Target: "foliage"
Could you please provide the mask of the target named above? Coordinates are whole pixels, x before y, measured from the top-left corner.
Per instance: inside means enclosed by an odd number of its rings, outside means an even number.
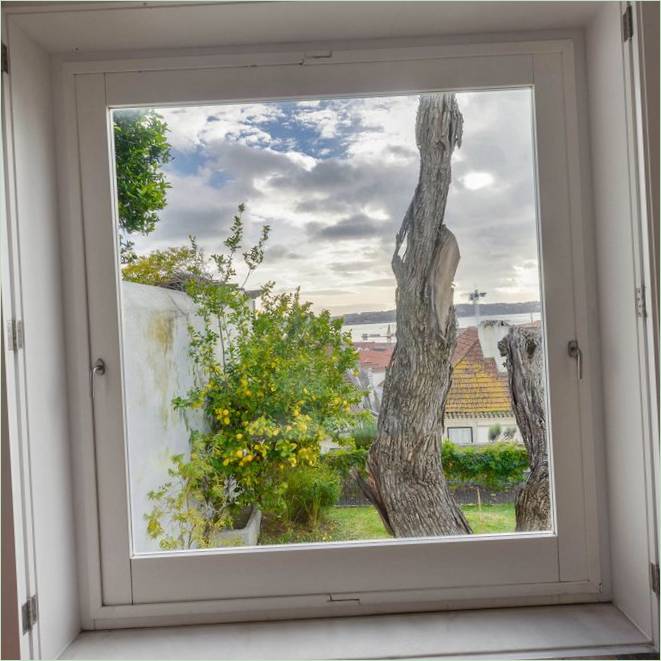
[[[166,140],[167,125],[157,113],[151,110],[123,110],[114,112],[114,136],[119,225],[124,234],[121,240],[123,262],[131,262],[135,257],[128,235],[135,233],[148,234],[154,230],[159,219],[158,212],[166,206],[166,191],[170,186],[161,168],[171,160],[170,146]]]
[[[508,427],[504,430],[503,435],[503,439],[509,441],[513,440],[515,436],[517,431],[516,427]]]
[[[362,419],[354,427],[350,433],[356,448],[368,451],[377,435],[377,420],[372,416]]]
[[[191,359],[197,379],[192,390],[174,400],[175,408],[183,412],[202,410],[207,428],[193,432],[202,449],[190,463],[207,462],[215,478],[209,483],[205,470],[192,467],[194,484],[185,488],[201,490],[202,518],[213,520],[227,508],[231,514],[253,504],[270,513],[286,513],[285,493],[294,468],[318,465],[322,438],[338,438],[345,429],[351,427],[358,415],[353,409],[363,395],[344,375],[357,367],[357,354],[347,334],[342,332],[342,319],[332,320],[327,310],[316,315],[296,292],[275,294],[273,282],[261,287],[259,308],[253,305],[244,288],[248,279],[261,262],[270,230],[266,225],[257,244],[241,252],[244,234],[241,205],[225,243],[226,252],[209,256],[213,271],[207,271],[207,261],[193,240],[189,254],[171,252],[139,265],[140,279],[158,278],[183,256],[183,262],[193,264],[194,276],[187,280],[186,289],[196,304],[199,326],[189,326]],[[236,256],[241,253],[245,276],[238,286]],[[165,509],[156,498],[156,509]],[[163,524],[154,530],[162,535]]]
[[[528,456],[524,446],[514,442],[500,442],[474,446],[458,446],[446,440],[442,445],[442,463],[446,477],[452,483],[469,483],[496,491],[505,490],[523,481],[525,471],[528,467]]]
[[[322,457],[322,461],[340,474],[344,479],[348,479],[353,469],[365,474],[365,464],[369,449],[377,434],[377,428],[376,421],[371,414],[359,418],[351,430],[341,441],[340,447],[332,450]]]
[[[286,505],[287,520],[313,527],[318,525],[322,511],[336,504],[341,494],[341,476],[331,468],[323,464],[312,466],[305,466],[288,471],[286,478],[286,489],[284,495]]]
[[[502,432],[502,428],[500,424],[495,424],[490,426],[488,432],[488,438],[490,442],[494,442],[500,437]]]
[[[160,547],[164,550],[187,548],[207,548],[213,544],[214,535],[231,525],[227,486],[224,478],[215,471],[209,450],[202,435],[195,431],[191,435],[191,447],[190,460],[186,461],[181,453],[170,458],[172,465],[168,470],[170,480],[148,494],[149,499],[156,504],[147,517],[147,532],[153,538],[159,540]]]
[[[182,275],[201,274],[204,265],[200,263],[201,254],[194,240],[191,240],[191,246],[171,247],[164,250],[156,250],[145,256],[137,257],[122,268],[122,276],[124,280],[149,285],[158,286],[172,282]]]

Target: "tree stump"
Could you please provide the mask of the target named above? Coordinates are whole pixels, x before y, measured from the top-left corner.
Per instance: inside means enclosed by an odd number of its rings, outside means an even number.
[[[548,530],[550,526],[550,500],[549,473],[546,430],[543,342],[540,328],[520,327],[514,326],[498,345],[501,355],[506,358],[511,398],[516,421],[529,457],[531,472],[525,484],[515,496],[516,532]]]
[[[420,171],[418,184],[397,236],[392,265],[397,284],[396,302],[397,342],[384,384],[377,436],[368,454],[366,480],[361,482],[364,493],[377,508],[388,530],[398,538],[471,533],[470,528],[462,512],[452,498],[442,469],[440,447],[444,431],[445,404],[451,381],[451,358],[456,342],[456,321],[453,303],[452,284],[460,256],[456,238],[443,222],[451,175],[451,159],[454,149],[461,144],[463,118],[453,94],[421,95],[416,120],[416,138],[420,156]]]

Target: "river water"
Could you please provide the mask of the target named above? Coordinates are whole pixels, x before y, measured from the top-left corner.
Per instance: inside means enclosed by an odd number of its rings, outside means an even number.
[[[365,341],[364,335],[367,334],[367,341],[374,342],[387,342],[388,327],[392,335],[392,340],[395,341],[396,322],[386,323],[379,323],[348,325],[344,326],[343,329],[351,332],[353,341]],[[493,320],[501,320],[513,325],[517,325],[528,324],[541,318],[540,312],[534,312],[532,313],[526,313],[506,315],[480,315],[480,321]],[[463,328],[475,325],[475,318],[471,316],[457,318],[459,328]]]

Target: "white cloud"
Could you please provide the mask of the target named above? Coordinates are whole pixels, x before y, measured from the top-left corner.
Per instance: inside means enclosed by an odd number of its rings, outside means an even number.
[[[415,140],[416,95],[395,97],[197,107],[159,110],[170,126],[169,141],[195,167],[185,176],[170,166],[168,204],[155,233],[135,241],[142,251],[181,243],[193,232],[208,251],[219,248],[239,202],[247,203],[248,238],[255,239],[263,222],[272,225],[271,251],[260,270],[259,280],[275,279],[279,287],[294,288],[300,284],[317,306],[329,307],[333,312],[394,308],[394,285],[390,263],[394,239],[417,182],[418,156]],[[453,181],[445,218],[460,243],[461,259],[456,277],[455,302],[462,302],[474,287],[489,291],[489,301],[531,300],[538,297],[530,100],[527,90],[462,93],[457,97],[464,116],[464,144],[453,160]],[[222,181],[211,184],[220,172]]]
[[[469,172],[461,178],[464,187],[471,191],[478,190],[482,188],[489,187],[494,183],[494,179],[493,175],[487,172]]]

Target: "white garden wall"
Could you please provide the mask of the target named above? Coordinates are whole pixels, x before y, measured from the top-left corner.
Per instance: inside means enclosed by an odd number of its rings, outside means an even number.
[[[179,453],[187,454],[189,446],[189,433],[184,416],[173,408],[172,401],[174,397],[184,395],[194,382],[190,364],[188,324],[195,323],[195,305],[185,293],[163,288],[122,281],[122,293],[124,377],[129,463],[129,478],[134,552],[159,551],[158,542],[147,535],[145,516],[154,507],[147,494],[167,481],[171,455]],[[187,416],[190,425],[202,425],[202,417],[193,415],[189,412]]]

